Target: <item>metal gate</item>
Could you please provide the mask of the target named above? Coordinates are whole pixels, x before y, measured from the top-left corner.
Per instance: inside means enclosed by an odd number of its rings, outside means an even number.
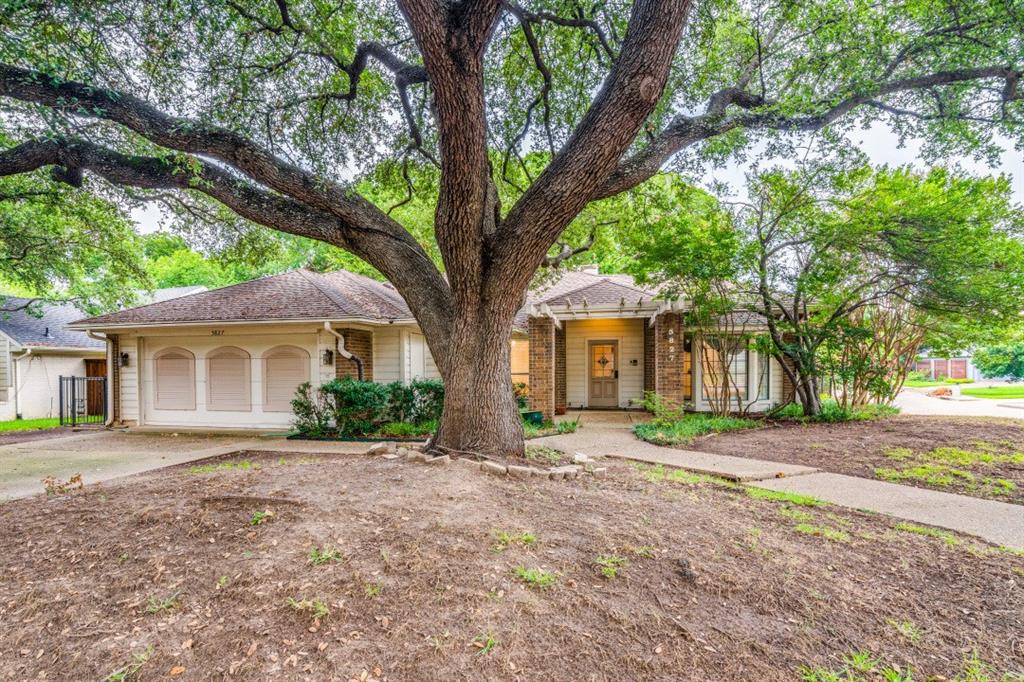
[[[106,421],[108,408],[107,404],[106,377],[60,376],[59,381],[59,417],[61,425],[75,426],[89,424],[103,425]]]

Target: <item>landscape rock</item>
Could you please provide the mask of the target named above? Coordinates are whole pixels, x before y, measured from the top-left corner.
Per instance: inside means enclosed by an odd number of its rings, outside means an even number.
[[[365,454],[373,456],[381,455],[385,454],[389,452],[388,443],[384,442],[378,442],[372,444],[367,450]]]
[[[383,457],[381,458],[390,460],[394,459],[398,459],[401,455],[392,453],[387,453],[381,456]]]
[[[572,460],[574,464],[585,464],[593,461],[591,457],[586,454],[577,452],[573,456]]]
[[[447,466],[451,461],[450,455],[445,455],[433,457],[428,457],[424,455],[426,463],[434,465]]]
[[[486,473],[497,475],[505,475],[507,472],[507,468],[503,465],[489,461],[484,461],[481,465],[481,470]]]
[[[565,472],[555,469],[551,469],[547,472],[550,480],[563,480],[565,476]]]
[[[405,447],[399,447],[396,452],[396,456],[404,457],[408,457],[410,453],[409,449]]]
[[[580,465],[566,465],[564,466],[557,467],[551,470],[553,472],[561,472],[566,479],[573,479],[577,478],[582,468]]]
[[[410,451],[407,456],[407,460],[411,462],[427,462],[429,458],[425,453],[414,451]]]
[[[509,475],[515,478],[528,478],[532,475],[533,467],[513,465],[508,465],[507,470]]]
[[[595,467],[590,470],[590,473],[594,476],[598,478],[602,478],[606,477],[608,471],[607,467]]]

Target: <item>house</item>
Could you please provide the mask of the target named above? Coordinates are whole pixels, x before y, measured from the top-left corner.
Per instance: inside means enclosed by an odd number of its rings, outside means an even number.
[[[59,409],[59,376],[106,376],[105,341],[91,337],[85,332],[68,330],[66,325],[82,317],[82,311],[71,305],[33,304],[31,309],[25,307],[31,300],[4,296],[3,306],[6,312],[0,313],[0,422],[19,418],[34,419],[57,417]]]
[[[973,363],[971,355],[964,354],[948,358],[927,356],[920,357],[915,361],[914,369],[922,374],[930,380],[939,381],[946,379],[966,379],[976,381],[982,378],[980,373]]]
[[[350,376],[383,383],[440,377],[425,339],[405,301],[391,285],[345,271],[323,273],[299,270],[75,322],[70,328],[106,338],[111,366],[111,418],[115,423],[168,426],[283,428],[292,422],[290,402],[300,383],[322,384],[336,377]],[[655,391],[698,410],[707,409],[700,349],[692,349],[677,302],[662,301],[624,275],[601,275],[593,268],[570,272],[538,293],[532,294],[517,319],[512,351],[512,378],[529,384],[532,405],[550,417],[563,407],[639,408],[646,391]],[[745,350],[722,360],[710,347],[703,354],[728,372],[738,400],[762,410],[780,403],[783,392],[782,375],[775,364]]]
[[[37,303],[27,306],[31,299],[3,296],[4,312],[0,312],[0,421],[57,417],[59,413],[59,380],[61,376],[98,377],[107,376],[107,342],[85,331],[68,329],[68,325],[82,317],[82,311],[73,305]],[[141,294],[146,300],[162,301],[206,289],[194,286],[157,289],[151,294]],[[88,398],[102,411],[102,393]]]

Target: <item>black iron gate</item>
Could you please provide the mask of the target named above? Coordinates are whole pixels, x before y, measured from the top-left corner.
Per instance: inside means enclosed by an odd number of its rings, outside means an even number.
[[[59,412],[60,424],[72,426],[91,424],[103,425],[106,421],[108,408],[107,404],[106,377],[60,376],[59,381]]]

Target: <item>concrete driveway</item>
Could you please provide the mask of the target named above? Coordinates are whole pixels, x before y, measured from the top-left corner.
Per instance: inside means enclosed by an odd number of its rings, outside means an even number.
[[[0,446],[0,502],[45,492],[41,481],[49,475],[63,481],[80,472],[86,485],[124,476],[244,450],[283,452],[329,453],[352,453],[365,451],[368,444],[307,441],[290,441],[283,439],[241,435],[146,433],[100,431],[93,433],[67,435],[4,446]]]
[[[997,400],[964,396],[956,396],[952,399],[943,399],[926,395],[926,390],[904,389],[897,397],[894,404],[901,409],[902,414],[923,415],[1001,417],[1024,419],[1024,400]]]

